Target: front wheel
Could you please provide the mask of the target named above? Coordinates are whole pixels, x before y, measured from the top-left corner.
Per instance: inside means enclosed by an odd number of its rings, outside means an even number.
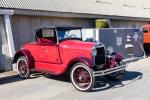
[[[28,65],[26,57],[22,56],[23,57],[19,57],[17,61],[17,65],[16,63],[17,67],[17,70],[18,74],[21,78],[25,79],[29,78],[30,74],[29,66]]]
[[[74,65],[71,71],[70,78],[73,85],[76,89],[80,91],[87,92],[92,90],[94,85],[95,79],[93,76],[92,70],[87,66],[85,64],[81,63],[78,63]]]
[[[115,72],[104,76],[106,79],[114,81],[118,81],[123,79],[125,72],[125,70],[120,70],[122,71]],[[115,67],[122,66],[124,64],[121,62],[116,62],[116,63]]]

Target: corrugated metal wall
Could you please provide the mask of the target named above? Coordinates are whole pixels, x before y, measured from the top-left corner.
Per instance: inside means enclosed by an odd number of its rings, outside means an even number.
[[[14,15],[11,17],[11,21],[12,27],[14,42],[16,51],[17,50],[24,44],[28,42],[34,41],[34,30],[41,26],[66,26],[87,27],[85,28],[95,27],[95,20],[93,19],[74,18],[66,18],[50,17],[32,16],[24,16]],[[10,69],[10,64],[7,40],[5,32],[3,17],[4,16],[0,16],[0,70],[3,69],[3,70]],[[116,20],[110,20],[111,26],[114,27],[126,27],[124,28],[131,27],[135,27],[139,28],[144,25],[149,23],[150,22],[142,21],[134,21]]]
[[[15,45],[16,50],[17,50],[24,44],[28,42],[30,42],[34,40],[34,30],[41,26],[71,26],[84,27],[91,28],[89,27],[94,27],[95,23],[94,19],[88,19],[70,18],[66,18],[50,17],[33,16],[23,16],[16,15],[12,16],[12,28],[13,34]],[[149,23],[145,21],[134,21],[118,20],[110,20],[111,26],[114,28],[122,27],[127,28],[131,27],[138,28],[142,28],[140,27],[144,25]]]
[[[20,16],[14,15],[16,16],[12,16],[12,26],[13,36],[15,44],[16,51],[17,50],[25,43],[30,42],[34,40],[34,29],[38,28],[40,26],[72,26],[81,27],[85,27],[89,28],[90,27],[94,27],[94,20],[85,19],[71,18],[65,18],[49,17],[42,17],[38,16],[40,17],[34,16]]]

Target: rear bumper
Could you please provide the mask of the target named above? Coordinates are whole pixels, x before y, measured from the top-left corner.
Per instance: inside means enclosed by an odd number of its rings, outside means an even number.
[[[94,71],[93,74],[94,77],[98,76],[102,76],[110,74],[116,72],[123,70],[125,70],[127,65],[126,64],[124,65],[113,68],[108,69],[106,70],[98,71]]]

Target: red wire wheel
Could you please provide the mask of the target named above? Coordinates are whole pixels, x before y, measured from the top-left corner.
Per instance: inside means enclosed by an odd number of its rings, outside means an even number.
[[[22,78],[29,78],[30,74],[29,66],[28,65],[26,57],[22,56],[23,57],[18,58],[17,63],[17,69],[18,75]]]
[[[87,92],[92,90],[94,85],[95,79],[93,76],[92,70],[87,66],[85,64],[81,63],[78,63],[74,65],[71,71],[71,76],[70,74],[71,81],[73,85],[76,89],[80,91]]]

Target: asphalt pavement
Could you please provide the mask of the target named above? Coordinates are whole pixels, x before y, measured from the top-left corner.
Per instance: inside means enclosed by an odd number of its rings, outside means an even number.
[[[81,92],[76,90],[70,82],[68,78],[63,76],[57,76],[45,75],[38,73],[33,74],[31,78],[26,80],[23,80],[20,78],[15,74],[9,75],[5,75],[2,73],[0,73],[0,84],[0,100],[150,100],[150,57],[147,58],[143,59],[142,59],[138,61],[131,63],[128,65],[126,73],[124,79],[121,81],[116,82],[110,81],[105,80],[102,78],[97,79],[94,90],[91,92]]]

